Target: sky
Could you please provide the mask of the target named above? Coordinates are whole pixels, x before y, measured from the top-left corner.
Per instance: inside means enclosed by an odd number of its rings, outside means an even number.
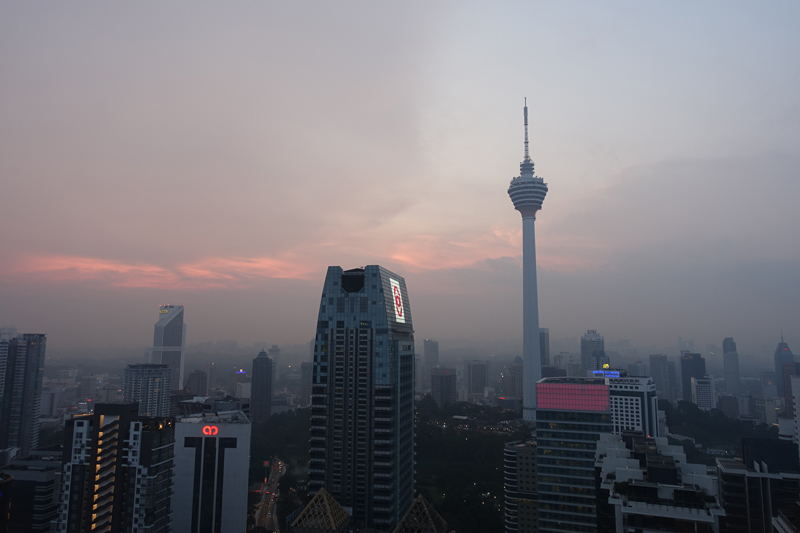
[[[0,324],[49,335],[48,351],[146,346],[151,340],[159,303],[185,304],[189,344],[220,339],[302,344],[312,338],[326,266],[381,264],[407,279],[417,337],[517,345],[521,339],[521,221],[506,193],[523,155],[522,105],[528,99],[532,159],[550,188],[536,227],[541,323],[554,338],[577,337],[588,329],[641,346],[674,345],[678,336],[716,345],[733,335],[743,353],[774,349],[782,328],[789,344],[800,349],[800,184],[800,31],[800,5],[794,2],[441,2],[431,3],[196,1],[113,3],[78,1],[0,3]]]

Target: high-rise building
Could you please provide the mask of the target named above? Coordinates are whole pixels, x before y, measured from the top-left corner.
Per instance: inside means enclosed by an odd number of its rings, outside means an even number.
[[[140,417],[136,403],[122,404],[97,404],[92,415],[79,416],[66,422],[62,463],[60,511],[54,529],[59,533],[81,533],[93,531],[170,533],[173,512],[170,504],[173,482],[173,447],[176,439],[173,419]]]
[[[537,448],[535,439],[530,441],[515,441],[506,444],[504,448],[504,485],[505,501],[504,524],[506,533],[538,533],[537,460]]]
[[[423,343],[424,355],[423,371],[422,378],[424,383],[424,387],[430,385],[427,381],[431,374],[431,370],[439,366],[439,342],[435,340],[425,339]]]
[[[648,365],[640,361],[636,361],[633,363],[628,365],[628,371],[629,375],[634,376],[649,376],[650,374],[648,371]]]
[[[661,354],[653,354],[649,356],[649,368],[655,384],[658,396],[669,401],[675,401],[671,396],[672,385],[671,387],[668,363],[668,356]]]
[[[703,378],[706,374],[705,358],[704,360],[701,355],[696,353],[682,352],[680,361],[681,365],[681,377],[682,397],[683,401],[692,402],[692,393],[691,378]]]
[[[438,367],[431,370],[431,394],[438,407],[441,408],[448,404],[455,404],[458,398],[457,379],[456,369],[450,368]]]
[[[523,388],[523,375],[524,371],[523,366],[523,361],[521,357],[517,356],[504,374],[504,393],[507,397],[518,398],[522,398]]]
[[[19,334],[8,330],[0,338],[0,383],[2,383],[2,395],[0,395],[0,449],[16,447],[24,454],[38,447],[43,379],[46,343],[46,336],[42,334]]]
[[[598,334],[596,330],[589,330],[581,338],[580,348],[581,352],[581,365],[584,373],[589,371],[602,369],[602,363],[608,363],[608,359],[605,357],[604,338]]]
[[[280,376],[281,354],[281,349],[277,345],[273,345],[269,348],[268,353],[269,357],[272,359],[273,363],[273,376],[272,374],[273,383],[277,381]]]
[[[788,345],[784,341],[783,334],[781,334],[781,340],[776,349],[774,355],[775,371],[778,396],[785,397],[786,393],[785,387],[786,379],[783,372],[784,365],[787,363],[794,363],[794,357]]]
[[[695,403],[700,409],[708,411],[716,407],[716,398],[713,379],[712,379],[707,376],[699,378],[692,376],[691,379],[691,385],[692,403]]]
[[[579,532],[592,533],[596,532],[595,465],[596,444],[602,433],[611,433],[613,429],[609,390],[606,378],[547,378],[540,381],[537,387],[537,470],[539,511],[538,532]]]
[[[776,376],[775,372],[771,371],[766,371],[762,370],[760,374],[762,391],[762,397],[767,398],[774,398],[778,397],[778,390],[776,384]]]
[[[676,532],[719,533],[721,517],[726,516],[716,496],[717,478],[708,474],[706,465],[687,462],[683,446],[669,445],[666,438],[650,438],[627,432],[622,437],[603,434],[597,444],[596,461],[599,485],[597,492],[598,532]]]
[[[550,343],[549,328],[540,328],[539,331],[540,357],[542,366],[550,366]]]
[[[736,348],[736,344],[732,337],[728,337],[723,340],[723,360],[726,386],[726,390],[729,394],[736,395],[741,394],[741,383],[740,379],[738,354]]]
[[[414,348],[413,325],[406,285],[403,278],[377,265],[344,271],[339,267],[328,267],[318,315],[313,368],[309,489],[316,490],[323,487],[343,506],[352,508],[353,525],[387,531],[394,527],[412,503],[414,490],[414,393],[413,386]]]
[[[11,499],[9,522],[9,531],[16,532],[51,533],[51,523],[57,516],[59,509],[62,447],[57,445],[43,450],[32,450],[30,455],[18,457],[11,460],[9,464],[0,469],[0,475],[5,474],[11,475],[14,480],[13,491],[9,492]]]
[[[311,397],[312,375],[313,363],[309,362],[301,362],[300,396],[300,405],[303,407],[307,407],[311,405]]]
[[[123,380],[123,402],[137,402],[140,416],[149,417],[167,417],[171,415],[170,401],[171,379],[174,373],[168,364],[134,364],[124,369]]]
[[[266,351],[262,350],[253,361],[252,371],[251,405],[252,423],[257,424],[265,423],[271,414],[271,408],[273,393],[273,380],[274,362],[272,358],[268,356]]]
[[[159,310],[159,319],[155,325],[153,346],[152,350],[148,350],[147,363],[154,364],[168,364],[172,372],[170,384],[176,391],[184,388],[184,374],[186,331],[186,325],[184,321],[184,313],[185,307],[181,305],[160,305]]]
[[[243,411],[231,411],[228,402],[211,403],[205,412],[178,418],[175,424],[175,489],[172,496],[172,508],[174,512],[172,531],[176,533],[245,533],[247,526],[247,501],[251,430],[251,422]]]
[[[660,437],[658,426],[658,402],[654,380],[650,377],[638,377],[622,375],[618,377],[605,377],[609,388],[613,428],[613,433],[620,434],[625,431],[638,431],[647,437]]]
[[[717,458],[716,462],[719,484],[720,499],[726,515],[721,521],[721,530],[736,533],[771,533],[778,530],[773,527],[773,520],[781,510],[790,510],[797,507],[798,494],[800,490],[800,463],[798,459],[798,445],[792,442],[774,439],[742,438],[742,458]]]
[[[527,108],[525,103],[524,112],[524,127],[525,131],[524,150],[524,159],[520,166],[520,175],[512,179],[508,191],[515,208],[522,215],[523,233],[523,358],[524,363],[523,398],[523,419],[531,421],[536,421],[537,382],[541,379],[541,360],[539,336],[539,319],[535,237],[535,223],[536,213],[540,210],[548,190],[547,185],[542,178],[535,175],[534,164],[529,155]]]
[[[468,394],[484,394],[484,390],[488,385],[488,362],[481,360],[476,360],[470,361],[466,364],[466,372],[467,384],[466,388]]]
[[[187,388],[188,392],[195,396],[204,396],[208,395],[208,376],[203,370],[196,370],[188,375]]]

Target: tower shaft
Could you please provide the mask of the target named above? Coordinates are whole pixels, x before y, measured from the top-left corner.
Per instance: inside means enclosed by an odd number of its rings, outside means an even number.
[[[535,421],[536,397],[536,383],[542,378],[541,371],[541,361],[539,337],[539,319],[535,237],[535,216],[524,216],[523,221],[523,371],[524,375],[523,388],[523,419]]]

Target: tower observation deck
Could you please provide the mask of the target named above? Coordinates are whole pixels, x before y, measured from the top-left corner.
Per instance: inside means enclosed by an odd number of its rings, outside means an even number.
[[[523,224],[523,418],[532,422],[536,420],[536,384],[542,377],[539,338],[538,294],[536,270],[535,227],[536,214],[541,208],[548,189],[547,185],[541,177],[535,176],[534,164],[529,155],[528,126],[528,111],[525,103],[524,112],[524,128],[525,132],[524,145],[525,152],[524,159],[520,165],[520,176],[512,178],[508,191],[515,208],[521,213]]]

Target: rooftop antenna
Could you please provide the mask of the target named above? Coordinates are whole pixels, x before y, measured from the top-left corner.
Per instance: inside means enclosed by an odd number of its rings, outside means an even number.
[[[525,97],[524,102],[524,122],[525,136],[524,140],[525,156],[524,161],[530,161],[529,152],[528,127],[528,117],[527,100]]]

